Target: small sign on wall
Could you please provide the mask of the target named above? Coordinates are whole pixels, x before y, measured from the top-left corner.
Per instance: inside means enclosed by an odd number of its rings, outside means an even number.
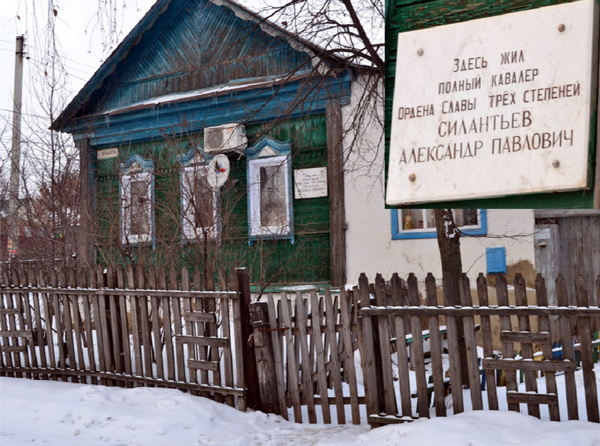
[[[327,181],[327,167],[320,167],[318,168],[298,169],[294,171],[294,191],[295,199],[301,199],[323,197],[328,196]]]
[[[110,159],[118,157],[119,152],[118,148],[109,148],[105,149],[99,150],[97,152],[97,159],[99,160],[103,160]]]

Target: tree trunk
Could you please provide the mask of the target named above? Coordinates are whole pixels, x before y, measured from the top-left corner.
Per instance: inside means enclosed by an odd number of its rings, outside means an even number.
[[[455,224],[453,214],[451,209],[435,209],[434,212],[438,244],[441,259],[442,269],[444,305],[448,306],[461,305],[460,283],[462,272],[462,263],[460,245],[460,232]],[[459,344],[462,382],[466,387],[468,384],[468,372],[466,348],[464,338],[464,330],[462,324],[457,324],[457,332]]]

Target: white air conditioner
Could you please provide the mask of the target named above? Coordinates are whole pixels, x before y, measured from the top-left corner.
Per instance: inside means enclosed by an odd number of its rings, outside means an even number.
[[[247,147],[247,139],[244,125],[234,123],[211,127],[204,128],[204,149],[206,153],[221,153],[231,151],[241,151]]]

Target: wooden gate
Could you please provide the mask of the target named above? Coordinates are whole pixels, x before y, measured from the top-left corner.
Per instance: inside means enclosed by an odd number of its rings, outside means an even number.
[[[544,279],[537,275],[534,305],[529,305],[525,283],[520,275],[515,276],[514,289],[516,305],[509,304],[507,281],[502,275],[496,279],[495,289],[498,306],[489,306],[487,279],[481,274],[477,280],[476,303],[472,298],[468,278],[463,276],[460,307],[438,306],[435,277],[428,275],[424,292],[425,302],[420,302],[417,278],[412,274],[405,283],[396,276],[387,288],[374,289],[379,294],[391,293],[406,299],[401,306],[364,308],[360,310],[365,343],[362,349],[369,421],[373,425],[407,421],[421,417],[446,416],[446,395],[450,392],[454,414],[465,411],[465,397],[473,410],[498,409],[520,410],[520,404],[526,404],[529,415],[540,417],[540,405],[547,406],[550,420],[584,419],[600,423],[598,395],[594,366],[600,345],[597,334],[592,332],[600,317],[598,306],[590,307],[586,282],[580,277],[575,281],[575,296],[570,296],[565,279],[560,275],[555,284],[559,307],[548,306],[547,292]],[[585,391],[583,408],[578,403],[575,371],[582,368]],[[558,379],[564,379],[567,413],[559,413]],[[540,372],[544,378],[544,392],[538,390]],[[524,391],[518,389],[519,374],[524,376]],[[495,345],[501,345],[502,355],[496,356]],[[447,334],[447,354],[443,349],[443,339]],[[464,338],[459,338],[459,327],[463,328]],[[465,384],[469,391],[466,397],[462,389]],[[506,385],[504,396],[498,389]],[[481,327],[479,338],[476,327]],[[485,381],[486,392],[481,391]],[[558,371],[564,376],[556,377]],[[375,298],[385,300],[381,295]]]
[[[227,403],[242,410],[246,409],[246,394],[242,346],[240,293],[236,291],[199,291],[194,285],[199,282],[198,278],[190,278],[186,269],[168,274],[129,268],[109,270],[51,272],[47,275],[30,270],[0,271],[0,375],[68,381],[82,383],[127,386],[153,386],[177,388]]]

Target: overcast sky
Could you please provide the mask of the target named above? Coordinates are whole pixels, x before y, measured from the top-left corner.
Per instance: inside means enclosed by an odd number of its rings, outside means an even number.
[[[11,144],[10,127],[12,120],[15,54],[15,40],[17,35],[25,35],[27,56],[31,58],[24,62],[23,98],[23,114],[40,114],[39,109],[36,105],[32,83],[45,69],[42,59],[43,46],[40,40],[47,31],[48,9],[49,0],[0,0],[0,138],[0,160],[5,157]],[[78,92],[111,52],[102,49],[105,35],[98,27],[98,8],[99,0],[53,0],[57,10],[56,27],[60,52],[66,56],[66,67],[68,74],[69,100]],[[127,8],[118,12],[118,20],[121,25],[120,41],[143,16],[156,0],[127,0]]]

